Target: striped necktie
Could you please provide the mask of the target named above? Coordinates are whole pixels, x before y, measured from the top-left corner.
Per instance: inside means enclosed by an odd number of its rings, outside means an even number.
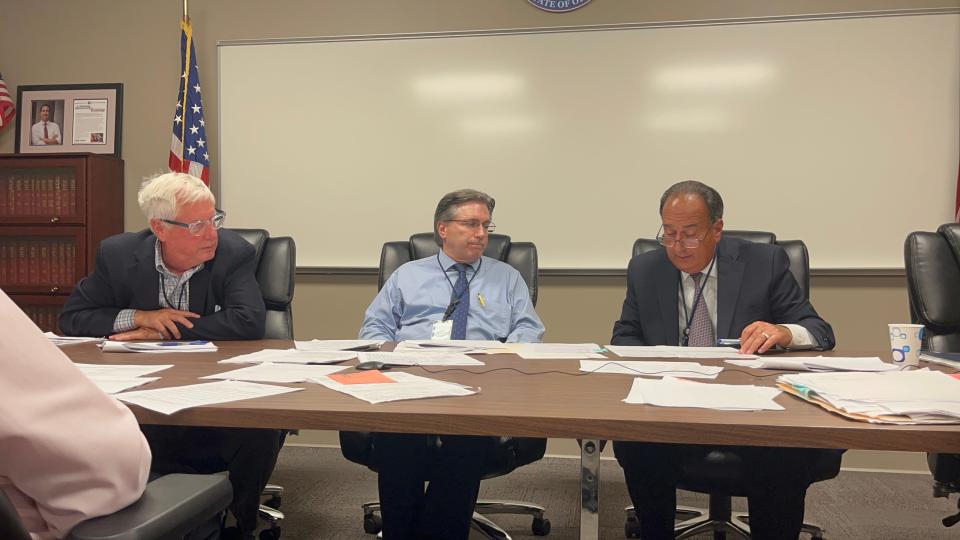
[[[715,334],[710,316],[703,293],[700,293],[698,302],[695,307],[693,317],[689,331],[688,342],[688,346],[697,347],[716,346]],[[703,273],[690,274],[694,281],[695,299],[700,289],[701,283],[701,279],[705,279]]]

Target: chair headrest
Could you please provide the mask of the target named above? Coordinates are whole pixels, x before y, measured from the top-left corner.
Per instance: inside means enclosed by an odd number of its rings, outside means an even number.
[[[736,238],[756,243],[772,244],[776,242],[776,235],[770,232],[762,231],[732,230],[724,230],[722,234],[729,237]]]
[[[269,231],[262,229],[230,229],[234,232],[238,234],[254,246],[256,252],[255,259],[259,263],[262,257],[263,251],[266,243],[269,238]]]
[[[410,248],[413,261],[419,259],[437,254],[440,250],[434,239],[433,233],[419,233],[410,236]],[[504,262],[509,254],[511,241],[509,236],[498,234],[490,234],[488,238],[488,245],[484,252],[485,256],[496,259]]]

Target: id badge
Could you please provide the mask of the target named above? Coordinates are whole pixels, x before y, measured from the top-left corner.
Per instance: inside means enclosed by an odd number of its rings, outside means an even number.
[[[436,321],[433,326],[431,340],[450,340],[451,338],[453,320],[447,320],[445,321]]]

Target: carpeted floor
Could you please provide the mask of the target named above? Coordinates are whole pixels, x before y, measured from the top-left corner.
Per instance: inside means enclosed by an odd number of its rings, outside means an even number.
[[[934,499],[931,494],[931,479],[928,475],[842,472],[839,478],[814,485],[807,496],[807,519],[825,527],[828,539],[900,540],[905,539],[959,539],[960,525],[946,530],[939,519],[957,510],[956,500]],[[288,447],[282,451],[272,481],[286,488],[281,509],[287,514],[282,529],[282,538],[288,540],[338,539],[351,540],[372,540],[374,536],[363,534],[360,503],[375,499],[377,494],[375,474],[342,458],[337,448]],[[573,540],[578,538],[578,486],[579,460],[566,458],[546,458],[503,477],[485,481],[481,490],[481,498],[496,498],[533,501],[545,507],[553,528],[547,539]],[[604,460],[601,465],[601,539],[623,539],[624,508],[629,502],[617,462]],[[493,516],[516,540],[533,540],[529,517]],[[678,497],[679,504],[706,506],[706,496],[681,492]],[[735,499],[734,508],[745,509],[745,499]]]

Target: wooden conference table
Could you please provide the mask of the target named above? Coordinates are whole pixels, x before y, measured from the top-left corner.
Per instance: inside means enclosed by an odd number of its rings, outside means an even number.
[[[186,410],[169,416],[131,406],[140,423],[211,426],[520,436],[582,439],[580,539],[598,539],[599,439],[659,442],[914,451],[960,452],[960,425],[900,426],[871,424],[849,420],[784,393],[776,399],[785,411],[735,412],[685,408],[666,408],[622,403],[632,385],[633,375],[587,374],[577,377],[579,360],[523,360],[511,354],[480,356],[486,366],[460,368],[426,367],[401,368],[411,373],[478,387],[482,390],[473,396],[406,401],[373,405],[315,384],[288,385],[305,387],[304,391]],[[103,353],[91,343],[72,345],[63,349],[75,362],[100,363],[175,364],[174,368],[159,373],[160,380],[142,389],[198,383],[197,377],[236,369],[236,365],[217,365],[217,360],[269,348],[290,348],[293,344],[285,339],[241,342],[217,342],[217,353],[147,354]],[[778,372],[726,365],[716,383],[774,385]],[[838,351],[837,356],[867,356],[877,352]],[[702,360],[703,364],[716,364],[720,361]]]

